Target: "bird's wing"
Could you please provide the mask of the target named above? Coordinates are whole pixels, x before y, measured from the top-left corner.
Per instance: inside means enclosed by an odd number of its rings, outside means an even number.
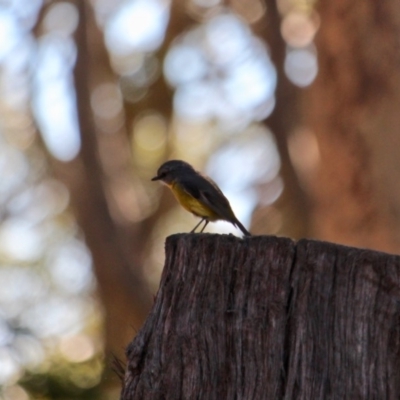
[[[200,175],[196,175],[189,178],[182,179],[182,185],[185,191],[190,195],[203,203],[219,216],[223,219],[235,223],[237,220],[232,210],[229,202],[217,185],[216,183]]]

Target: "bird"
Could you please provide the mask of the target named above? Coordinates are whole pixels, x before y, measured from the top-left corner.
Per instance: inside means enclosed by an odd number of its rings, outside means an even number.
[[[246,229],[236,217],[232,209],[228,200],[221,190],[213,180],[197,171],[187,162],[180,160],[171,160],[162,164],[159,168],[156,176],[151,179],[153,181],[159,181],[167,186],[172,192],[182,207],[196,216],[201,218],[200,222],[196,225],[190,233],[194,233],[201,223],[205,222],[200,232],[203,232],[210,221],[224,220],[229,222],[240,229],[245,236],[251,236],[250,232]]]

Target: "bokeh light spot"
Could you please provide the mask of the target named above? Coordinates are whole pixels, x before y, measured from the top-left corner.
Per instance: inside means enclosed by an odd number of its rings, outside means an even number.
[[[22,267],[15,267],[2,265],[4,266],[0,270],[0,280],[2,283],[0,294],[0,303],[6,304],[10,306],[14,303],[22,304],[23,308],[28,300],[32,302],[41,298],[45,293],[47,288],[46,284],[35,270]],[[8,309],[4,310],[7,314]]]
[[[53,281],[62,291],[76,295],[88,290],[93,285],[91,268],[92,264],[91,257],[86,248],[78,240],[70,240],[54,251],[50,258],[48,267],[50,271]]]
[[[233,14],[222,14],[210,19],[205,27],[205,34],[206,48],[212,61],[217,64],[225,64],[242,58],[247,52],[249,38],[251,34],[250,30],[246,24],[241,21],[238,17]]]
[[[241,0],[232,0],[231,4],[233,9],[240,15],[250,24],[252,24],[258,21],[262,18],[266,11],[266,6],[262,0],[249,0],[245,1]]]
[[[0,384],[8,383],[9,384],[15,383],[20,377],[22,372],[16,356],[10,347],[0,347],[0,361],[1,359],[0,368]]]
[[[312,42],[317,31],[319,27],[319,19],[318,14],[314,13],[309,14],[298,12],[290,12],[284,16],[281,26],[281,32],[282,36],[288,45],[295,47],[304,47],[308,45]]]
[[[276,72],[272,64],[263,62],[254,58],[233,67],[227,71],[227,78],[223,83],[223,87],[226,96],[233,105],[239,108],[251,108],[260,105],[267,99],[271,97],[275,90],[277,79]]]
[[[59,2],[50,5],[48,12],[47,12],[43,21],[43,26],[46,31],[58,32],[59,33],[68,36],[72,34],[76,29],[78,25],[79,17],[78,11],[75,5],[71,3],[67,2]]]
[[[22,261],[33,261],[38,259],[42,254],[44,247],[43,238],[38,228],[28,221],[21,218],[10,218],[4,222],[0,228],[0,255]]]
[[[34,304],[31,308],[24,311],[20,320],[40,338],[46,338],[79,332],[83,327],[85,316],[88,306],[83,298],[74,298],[63,296],[59,294],[48,295],[47,301]]]
[[[164,35],[169,16],[169,6],[167,1],[159,0],[131,0],[125,2],[110,18],[105,28],[105,37],[107,46],[110,52],[120,55],[125,55],[135,51],[142,51],[149,52],[157,49],[161,45]]]
[[[71,79],[72,68],[76,57],[76,48],[72,39],[49,34],[40,40],[39,47],[39,52],[37,66],[35,70],[35,80],[37,84],[37,92],[33,99],[33,109],[44,141],[48,149],[53,156],[62,161],[70,161],[76,156],[80,148],[80,135],[77,117],[75,94]]]
[[[200,50],[194,46],[186,45],[177,45],[169,50],[164,62],[164,73],[168,81],[174,86],[192,81],[196,79],[199,79],[205,75],[207,71],[206,61],[203,56]]]
[[[92,358],[95,353],[94,343],[89,336],[82,334],[79,335],[63,337],[61,340],[59,345],[61,354],[69,361],[76,363],[82,362]]]
[[[23,34],[17,22],[15,15],[5,7],[0,5],[0,38],[2,38],[0,41],[0,62],[2,62],[5,56],[18,44],[21,39]]]
[[[165,145],[166,141],[166,129],[167,129],[165,120],[158,114],[154,113],[150,113],[138,118],[138,119],[134,126],[134,141],[135,145],[146,151],[156,151],[160,149]]]
[[[196,4],[198,6],[206,8],[213,7],[214,7],[221,3],[221,0],[192,0],[192,3]]]
[[[0,187],[0,194],[9,192],[17,187],[28,176],[29,168],[26,160],[21,152],[4,144],[0,141],[0,168],[1,172]]]
[[[318,67],[317,58],[314,49],[307,48],[301,49],[288,49],[285,59],[284,68],[286,74],[289,80],[296,85],[300,87],[304,87],[308,86],[313,82],[317,75],[318,71]]]
[[[46,357],[44,347],[40,341],[35,337],[31,335],[25,334],[17,334],[13,342],[13,346],[15,350],[18,355],[18,359],[21,365],[32,370],[33,369],[39,367],[44,361]]]
[[[5,3],[9,3],[9,6],[12,11],[18,18],[19,22],[24,29],[28,30],[34,27],[37,21],[37,18],[43,4],[43,0],[28,0],[30,1],[22,0],[14,0],[10,1],[6,1]]]
[[[310,130],[306,128],[299,128],[289,136],[288,141],[289,156],[301,181],[307,183],[314,175],[320,161],[320,150],[316,135]]]
[[[195,82],[178,87],[174,95],[174,107],[179,116],[185,119],[189,119],[197,121],[203,121],[208,119],[213,115],[214,109],[214,96],[215,94],[213,85],[205,81],[201,81],[199,82]]]
[[[277,82],[277,74],[263,41],[252,34],[249,26],[234,13],[224,12],[212,17],[205,23],[197,26],[182,35],[176,43],[169,49],[164,62],[164,74],[168,82],[175,87],[174,100],[174,109],[177,115],[183,120],[198,123],[204,123],[215,119],[220,129],[226,132],[238,132],[246,128],[252,121],[264,119],[270,115],[275,105],[274,93]]]
[[[28,400],[31,398],[28,394],[21,386],[17,385],[13,385],[9,386],[5,386],[2,390],[3,399],[6,400]]]
[[[93,91],[91,97],[91,102],[92,108],[95,114],[99,117],[103,119],[111,119],[116,118],[118,114],[122,112],[122,98],[121,93],[117,85],[113,83],[102,83],[97,86]]]

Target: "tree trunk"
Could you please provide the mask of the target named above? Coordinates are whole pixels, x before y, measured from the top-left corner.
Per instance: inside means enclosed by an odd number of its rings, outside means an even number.
[[[152,297],[143,277],[141,268],[143,244],[131,239],[134,235],[124,224],[118,224],[111,214],[106,195],[106,178],[99,152],[100,136],[97,132],[91,107],[90,97],[91,79],[95,74],[91,72],[92,61],[89,50],[98,49],[95,42],[96,36],[93,32],[96,28],[93,13],[87,3],[77,1],[76,5],[80,14],[80,22],[76,35],[78,54],[74,75],[77,92],[77,109],[82,141],[80,155],[66,166],[59,162],[53,161],[53,169],[55,174],[68,188],[71,194],[71,205],[92,255],[98,291],[105,314],[105,348],[107,356],[111,354],[120,355],[134,332],[139,328],[145,319],[152,304]],[[120,151],[118,155],[120,160],[126,156]],[[102,52],[98,51],[96,57]],[[114,151],[118,148],[114,145]]]
[[[397,2],[392,0],[343,0],[333,1],[323,0],[317,3],[322,23],[316,38],[320,69],[316,80],[308,90],[303,103],[304,123],[315,135],[319,146],[320,162],[316,169],[314,178],[310,180],[309,194],[313,207],[311,219],[313,226],[312,235],[322,239],[354,246],[367,247],[385,251],[398,252],[400,247],[400,192],[398,183],[400,167],[399,149],[400,143],[399,127],[400,123],[400,56],[398,39],[400,34],[400,9]]]
[[[399,304],[400,257],[382,253],[309,240],[294,242],[289,239],[263,236],[240,239],[234,236],[202,234],[181,234],[168,237],[166,245],[166,261],[158,294],[152,311],[142,329],[127,350],[128,361],[121,399],[217,399],[400,399],[400,308]]]

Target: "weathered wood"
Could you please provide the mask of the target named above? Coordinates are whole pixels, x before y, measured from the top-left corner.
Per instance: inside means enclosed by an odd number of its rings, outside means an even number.
[[[145,324],[128,348],[128,362],[121,399],[206,399],[400,399],[400,257],[372,251],[307,240],[295,243],[289,239],[264,236],[242,239],[225,235],[193,234],[172,236],[167,239],[165,267],[153,309]]]

